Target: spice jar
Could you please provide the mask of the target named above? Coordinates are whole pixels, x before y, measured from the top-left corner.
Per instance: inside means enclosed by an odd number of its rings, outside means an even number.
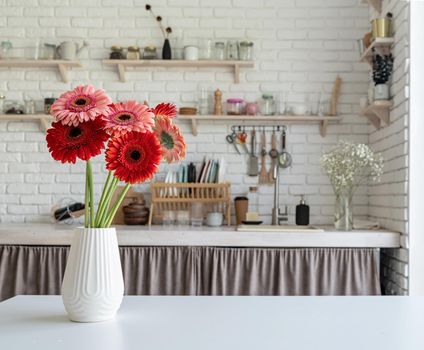
[[[156,59],[157,57],[157,51],[155,46],[146,46],[145,48],[144,46],[143,58],[146,59]]]
[[[244,104],[244,99],[232,98],[231,99],[227,99],[227,115],[241,115],[243,114]]]
[[[123,53],[123,49],[121,46],[113,45],[115,46],[111,46],[110,60],[111,59],[125,59],[124,52]]]
[[[275,114],[276,106],[274,98],[272,94],[268,94],[266,93],[262,95],[261,106],[261,111],[262,115],[268,116],[269,115],[273,115]]]
[[[137,46],[129,46],[127,50],[127,54],[126,57],[128,60],[139,60],[140,58],[140,48]]]
[[[239,45],[239,59],[242,60],[248,61],[253,60],[253,42],[249,41],[241,41]]]

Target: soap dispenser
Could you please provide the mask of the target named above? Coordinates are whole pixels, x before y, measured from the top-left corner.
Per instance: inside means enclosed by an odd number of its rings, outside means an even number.
[[[310,209],[305,200],[304,199],[304,195],[301,195],[301,199],[300,203],[296,206],[296,225],[300,225],[304,226],[309,225],[309,215]]]

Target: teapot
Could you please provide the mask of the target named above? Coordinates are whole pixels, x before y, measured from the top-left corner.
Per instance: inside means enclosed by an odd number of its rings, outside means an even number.
[[[80,45],[73,41],[66,41],[61,43],[61,44],[57,46],[56,51],[59,59],[68,60],[74,60],[78,57],[82,50],[86,47],[88,47],[88,42],[84,40],[82,45]]]

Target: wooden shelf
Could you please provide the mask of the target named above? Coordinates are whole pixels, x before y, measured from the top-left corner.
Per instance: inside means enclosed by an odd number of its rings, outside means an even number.
[[[125,82],[126,80],[125,74],[128,68],[150,68],[154,67],[171,68],[199,68],[222,67],[231,67],[234,71],[234,82],[239,83],[240,68],[253,68],[255,64],[251,61],[238,61],[216,60],[199,60],[195,61],[183,60],[163,60],[159,59],[153,60],[112,60],[102,60],[103,64],[108,65],[116,66],[119,76],[121,82]]]
[[[240,116],[226,115],[179,115],[177,120],[186,120],[191,122],[191,130],[193,135],[197,136],[197,125],[198,121],[211,121],[244,122],[242,123],[258,122],[266,124],[271,122],[285,124],[318,124],[320,133],[322,137],[326,137],[327,126],[331,123],[339,122],[342,118],[338,116],[283,116],[285,115],[277,116],[250,116],[244,115]]]
[[[390,50],[395,41],[393,37],[388,37],[390,38],[376,38],[371,44],[364,52],[360,59],[361,62],[367,62],[372,65],[372,60],[374,53],[375,52],[381,55],[389,53]]]
[[[53,119],[50,115],[46,114],[0,114],[0,121],[38,121],[43,130],[46,131],[51,125],[51,123]]]
[[[371,6],[377,11],[380,13],[382,9],[382,0],[361,0],[361,3],[365,4],[369,4]]]
[[[68,71],[72,68],[79,68],[83,65],[78,61],[56,60],[37,60],[15,59],[2,59],[0,62],[0,68],[57,68],[61,75],[63,82],[67,83],[69,80]]]
[[[370,105],[361,111],[361,115],[366,117],[378,130],[381,126],[381,120],[387,125],[391,124],[390,123],[390,109],[393,105],[393,101],[374,101],[374,103]]]

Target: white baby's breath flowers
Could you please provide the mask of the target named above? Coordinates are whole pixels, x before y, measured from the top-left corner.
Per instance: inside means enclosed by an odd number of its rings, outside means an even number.
[[[374,153],[369,146],[362,144],[356,144],[345,141],[340,141],[336,148],[325,154],[321,158],[321,164],[323,168],[327,173],[336,194],[340,194],[346,191],[350,191],[354,192],[357,187],[365,181],[370,180],[377,182],[379,181],[383,172],[383,157],[379,154]]]

